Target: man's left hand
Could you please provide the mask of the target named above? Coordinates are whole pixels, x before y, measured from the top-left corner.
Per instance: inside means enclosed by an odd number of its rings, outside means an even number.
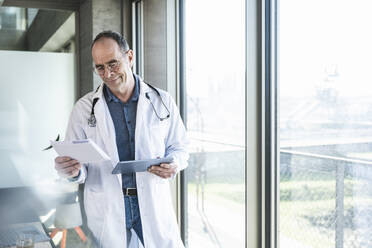
[[[147,170],[150,172],[156,175],[165,179],[173,177],[176,174],[177,170],[177,165],[173,163],[169,164],[163,163],[159,165],[161,166],[152,166]]]

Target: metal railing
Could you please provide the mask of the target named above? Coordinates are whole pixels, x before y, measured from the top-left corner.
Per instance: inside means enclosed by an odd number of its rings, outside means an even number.
[[[372,168],[372,162],[362,160],[345,158],[333,156],[323,155],[311,153],[307,152],[295,151],[288,149],[281,149],[279,154],[295,157],[310,159],[324,160],[327,163],[323,163],[322,162],[323,166],[316,165],[312,165],[309,169],[313,169],[317,167],[320,170],[325,170],[329,171],[333,168],[329,166],[333,164],[335,171],[335,179],[336,183],[335,196],[335,207],[336,205],[335,214],[335,248],[344,248],[344,230],[345,224],[344,211],[345,211],[344,207],[345,185],[344,181],[345,177],[345,168],[350,167],[360,166],[365,167]],[[356,245],[351,247],[356,247],[360,248],[359,244],[354,244]],[[362,246],[365,247],[372,247],[370,246]],[[292,163],[290,167],[293,167]],[[366,245],[372,245],[371,243]],[[347,248],[351,248],[348,245]]]

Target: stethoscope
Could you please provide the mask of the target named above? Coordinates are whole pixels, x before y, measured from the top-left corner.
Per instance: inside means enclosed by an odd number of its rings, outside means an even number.
[[[159,91],[154,87],[146,82],[145,82],[151,89],[155,91],[160,98],[162,104],[168,113],[165,117],[161,117],[156,110],[149,96],[148,92],[145,93],[145,97],[149,100],[154,111],[158,119],[161,121],[168,119],[170,116],[170,112],[169,110],[163,101]],[[98,97],[95,97],[93,100],[90,116],[88,119],[88,125],[91,127],[96,127],[96,119],[94,111],[94,108],[96,104],[99,99]],[[95,93],[97,92],[100,86],[96,89]]]

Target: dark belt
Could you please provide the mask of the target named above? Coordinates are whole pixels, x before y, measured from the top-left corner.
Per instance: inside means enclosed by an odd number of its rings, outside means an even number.
[[[123,188],[123,194],[127,196],[136,196],[137,194],[137,189],[135,188]]]

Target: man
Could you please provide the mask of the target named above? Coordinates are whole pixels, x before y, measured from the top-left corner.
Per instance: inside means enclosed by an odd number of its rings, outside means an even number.
[[[92,45],[92,55],[96,72],[103,81],[97,90],[86,95],[79,100],[72,111],[65,140],[76,140],[90,138],[102,148],[111,158],[109,162],[82,164],[70,157],[56,157],[54,166],[60,175],[78,183],[85,183],[84,196],[84,202],[88,225],[100,247],[131,247],[139,240],[138,244],[146,247],[183,247],[171,201],[168,179],[187,166],[188,154],[186,150],[187,142],[185,129],[174,101],[168,93],[150,86],[144,82],[132,72],[133,60],[133,51],[129,49],[127,42],[120,34],[110,31],[104,31],[96,36]],[[131,175],[113,175],[111,171],[118,161],[148,159],[159,157],[173,157],[173,163],[153,166],[146,172],[142,172]]]

